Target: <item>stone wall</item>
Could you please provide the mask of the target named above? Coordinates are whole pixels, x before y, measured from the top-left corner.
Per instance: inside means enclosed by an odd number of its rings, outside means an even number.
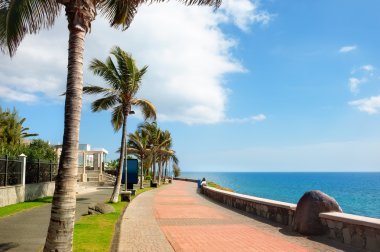
[[[0,187],[0,207],[6,206],[8,205],[15,204],[20,202],[24,202],[25,196],[25,187],[22,185],[18,185],[16,186],[12,186]]]
[[[325,225],[328,233],[329,238],[333,239],[360,249],[367,249],[371,251],[380,251],[380,219],[371,218],[360,216],[341,213],[332,212],[328,213],[321,213],[320,216],[323,225]]]
[[[203,194],[209,197],[214,200],[222,203],[228,206],[247,212],[247,213],[263,217],[272,221],[286,225],[292,225],[293,219],[295,213],[296,205],[294,204],[277,201],[255,197],[237,193],[225,191],[210,187],[204,186],[202,189]]]
[[[31,184],[24,185],[10,186],[4,187],[0,187],[0,207],[1,207],[22,202],[27,201],[33,200],[53,195],[55,186],[55,182],[47,182],[43,183]]]
[[[53,196],[55,187],[55,182],[44,182],[46,183],[26,184],[25,187],[25,201],[29,201],[44,197]]]

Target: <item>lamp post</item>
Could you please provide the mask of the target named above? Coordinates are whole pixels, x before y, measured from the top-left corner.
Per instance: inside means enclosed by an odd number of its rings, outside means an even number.
[[[125,191],[127,191],[127,160],[128,156],[127,149],[127,142],[128,142],[126,138],[125,147],[125,148],[124,165],[123,163],[124,167],[125,179],[124,183],[125,181]],[[130,115],[134,115],[136,111],[130,110],[128,114]],[[127,136],[126,137],[127,139]]]

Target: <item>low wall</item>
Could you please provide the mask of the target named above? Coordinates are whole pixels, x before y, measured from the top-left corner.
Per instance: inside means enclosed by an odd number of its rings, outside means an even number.
[[[333,212],[328,213],[322,213],[319,215],[321,219],[323,225],[325,225],[328,232],[329,238],[333,239],[360,249],[367,249],[371,251],[380,251],[380,219],[370,218],[356,215],[341,213]]]
[[[272,200],[250,196],[242,194],[220,190],[212,187],[204,186],[202,189],[203,194],[213,199],[226,205],[246,212],[255,215],[266,218],[272,221],[286,225],[291,225],[293,221],[294,213],[295,215],[296,204],[294,204]]]
[[[174,178],[174,180],[177,180],[191,182],[198,183],[198,180],[194,179],[180,178]]]
[[[53,195],[55,186],[55,182],[45,182],[43,183],[32,184],[20,185],[14,186],[0,187],[0,207],[1,207],[22,202],[27,201],[33,200]]]
[[[44,197],[53,196],[55,187],[55,182],[44,182],[46,183],[26,184],[25,187],[25,201],[29,201]]]
[[[322,224],[326,227],[327,235],[330,239],[333,239],[360,249],[366,249],[370,251],[380,251],[380,219],[372,218],[349,214],[333,212],[321,213],[320,216]],[[238,209],[254,215],[260,216],[275,222],[290,226],[292,225],[295,212],[297,205],[289,203],[266,199],[232,192],[225,191],[210,187],[204,186],[202,189],[203,194],[230,207]]]
[[[22,185],[18,185],[16,186],[12,186],[0,187],[0,207],[6,206],[8,205],[15,204],[20,202],[24,202],[25,196],[25,187]]]

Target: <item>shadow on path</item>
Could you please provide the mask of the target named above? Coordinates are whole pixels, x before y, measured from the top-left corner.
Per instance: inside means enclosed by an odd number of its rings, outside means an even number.
[[[0,251],[4,252],[16,247],[20,246],[19,245],[18,243],[8,242],[10,243],[0,243]]]

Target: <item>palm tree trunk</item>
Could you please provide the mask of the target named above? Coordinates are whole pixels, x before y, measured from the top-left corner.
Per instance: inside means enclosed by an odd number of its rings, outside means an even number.
[[[153,167],[153,175],[152,173],[153,178],[153,182],[157,181],[156,180],[156,158],[154,153],[153,155],[153,159],[152,163]]]
[[[119,172],[118,174],[116,183],[114,187],[112,195],[110,201],[114,203],[117,203],[119,197],[121,185],[122,176],[124,159],[125,157],[125,153],[126,133],[126,128],[127,122],[128,110],[123,116],[122,136],[121,143],[121,148],[119,160]],[[125,184],[127,178],[125,173]]]
[[[158,175],[158,183],[160,186],[161,182],[161,177],[162,167],[162,163],[160,159],[158,162],[159,166]]]
[[[144,155],[142,155],[141,158],[141,166],[140,177],[141,175],[140,180],[140,189],[143,189],[143,174],[144,174],[143,170],[144,166],[143,167],[144,161],[143,162],[144,158]]]
[[[76,192],[78,161],[78,155],[80,120],[82,103],[83,75],[83,64],[84,42],[86,32],[78,29],[70,29],[68,56],[68,70],[64,122],[64,131],[62,149],[59,165],[58,175],[55,182],[55,189],[52,204],[50,221],[44,251],[72,251],[72,243],[75,217],[76,201]]]
[[[167,178],[168,174],[168,162],[166,162],[165,165],[165,178]]]

